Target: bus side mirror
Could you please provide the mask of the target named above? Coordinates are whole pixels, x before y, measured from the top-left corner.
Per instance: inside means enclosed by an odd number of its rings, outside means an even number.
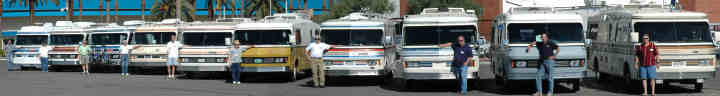
[[[289,42],[292,46],[293,45],[297,42],[296,39],[295,35],[291,34],[290,33],[288,40],[289,38]]]
[[[631,34],[631,41],[634,43],[638,43],[639,41],[640,36],[639,38],[639,32],[631,32],[630,36]]]

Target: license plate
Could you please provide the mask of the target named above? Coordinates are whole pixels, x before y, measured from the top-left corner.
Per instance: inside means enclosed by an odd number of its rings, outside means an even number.
[[[254,62],[257,63],[262,63],[263,59],[255,59]]]
[[[686,66],[686,61],[683,61],[679,62],[672,62],[672,67],[682,67]]]
[[[206,59],[198,59],[198,62],[206,62]]]
[[[519,62],[518,61],[517,66],[527,66],[527,62]]]

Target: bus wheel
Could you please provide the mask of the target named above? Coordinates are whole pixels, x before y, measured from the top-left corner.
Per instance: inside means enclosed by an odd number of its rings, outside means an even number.
[[[571,83],[573,83],[572,90],[574,92],[576,92],[580,90],[580,84],[581,84],[579,79],[577,80],[575,80]]]
[[[695,86],[694,91],[697,92],[702,92],[703,87],[703,83],[695,83],[694,88]]]

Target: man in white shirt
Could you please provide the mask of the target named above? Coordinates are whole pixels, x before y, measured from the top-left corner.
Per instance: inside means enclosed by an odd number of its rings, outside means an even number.
[[[122,43],[123,45],[120,46],[121,62],[122,71],[121,72],[121,79],[127,79],[129,75],[128,72],[128,63],[129,51],[137,48],[141,46],[136,46],[128,45],[128,44],[127,40],[123,40]]]
[[[168,60],[167,64],[168,72],[168,79],[176,79],[175,76],[175,69],[178,64],[178,60],[179,56],[178,52],[180,48],[184,46],[184,45],[177,41],[177,37],[174,35],[171,36],[171,41],[167,43],[168,53]]]
[[[310,44],[306,47],[306,56],[309,61],[310,61],[312,69],[313,76],[314,87],[317,87],[324,88],[325,86],[324,66],[322,58],[326,50],[330,50],[328,49],[335,47],[322,42],[321,43],[321,39],[319,37],[314,39],[316,41]]]
[[[39,54],[38,58],[41,60],[42,72],[48,72],[48,56],[49,58],[48,54],[51,49],[52,51],[52,48],[48,46],[47,45],[47,44],[43,42],[42,45],[43,46],[38,49]]]

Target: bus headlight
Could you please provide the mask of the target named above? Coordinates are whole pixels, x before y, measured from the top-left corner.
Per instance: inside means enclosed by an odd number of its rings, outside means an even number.
[[[368,66],[376,66],[379,62],[379,60],[368,60],[370,61],[366,61],[368,62]]]
[[[514,61],[513,63],[514,67],[527,67],[527,61]]]
[[[216,59],[216,62],[221,63],[225,63],[225,58],[220,58]]]
[[[274,61],[276,63],[285,63],[286,62],[286,58],[275,58]]]
[[[183,58],[182,57],[181,62],[188,63],[190,62],[190,59],[188,58]]]
[[[712,65],[711,62],[711,60],[700,60],[699,62],[699,66],[708,66]]]

